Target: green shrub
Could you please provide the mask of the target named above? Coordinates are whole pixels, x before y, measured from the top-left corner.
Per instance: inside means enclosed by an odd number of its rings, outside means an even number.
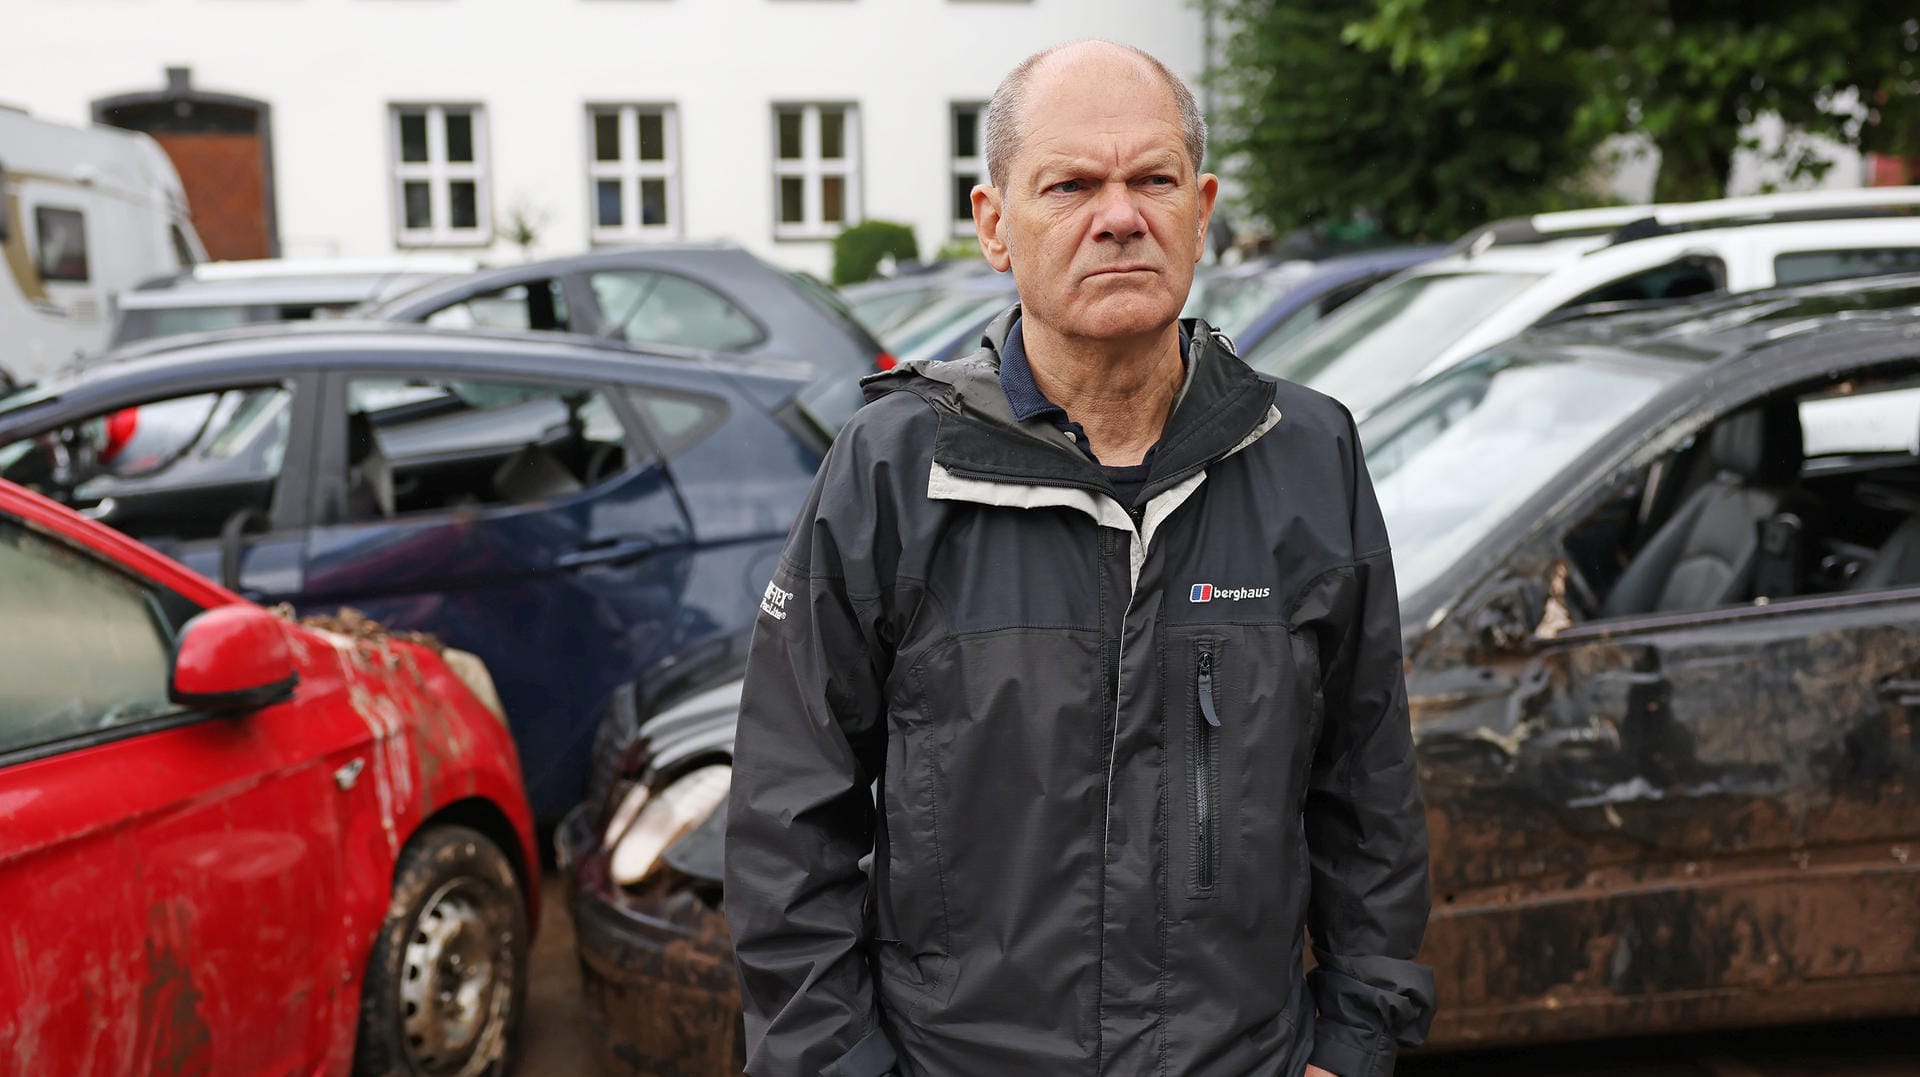
[[[871,279],[885,256],[892,255],[896,261],[913,261],[918,259],[917,244],[911,227],[899,223],[876,220],[868,220],[843,230],[833,241],[833,258],[832,279],[834,285],[841,286]]]

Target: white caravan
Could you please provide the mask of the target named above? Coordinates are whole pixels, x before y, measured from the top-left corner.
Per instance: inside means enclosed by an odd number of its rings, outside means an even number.
[[[184,191],[173,165],[158,144],[145,135],[104,127],[77,128],[38,119],[0,106],[0,247],[6,268],[0,275],[0,386],[35,382],[77,356],[104,348],[113,324],[115,296],[146,279],[176,273],[204,259],[204,251],[189,219]]]

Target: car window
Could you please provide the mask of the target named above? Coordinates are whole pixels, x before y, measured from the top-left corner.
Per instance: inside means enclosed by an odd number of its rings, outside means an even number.
[[[347,394],[349,492],[345,515],[350,520],[373,520],[418,513],[561,498],[587,489],[624,472],[639,453],[629,452],[630,438],[606,395],[597,389],[547,384],[446,379],[367,379],[351,380]]]
[[[256,321],[269,320],[273,314],[269,308],[230,305],[225,306],[139,309],[124,310],[114,332],[113,343],[118,344],[169,336],[234,328]]]
[[[1387,404],[1359,427],[1365,457],[1396,554],[1396,571],[1402,596],[1411,596],[1430,583],[1566,466],[1678,375],[1670,371],[1509,355],[1487,352],[1436,377]]]
[[[1636,272],[1591,289],[1558,308],[1562,310],[1597,303],[1644,302],[1685,298],[1725,290],[1726,273],[1722,259],[1708,256],[1689,256],[1670,263]]]
[[[0,755],[128,725],[175,710],[166,697],[174,636],[157,594],[86,556],[10,522],[0,521],[0,622],[12,626],[6,647],[0,647]]]
[[[1405,278],[1362,295],[1310,332],[1294,340],[1265,341],[1250,350],[1245,360],[1260,371],[1308,385],[1338,398],[1357,411],[1365,411],[1408,383],[1452,344],[1539,278],[1533,274],[1464,272],[1427,274]]]
[[[42,280],[86,283],[90,278],[85,219],[80,209],[42,206],[35,209],[36,265]]]
[[[82,419],[0,447],[0,477],[28,486],[145,541],[214,539],[237,512],[268,513],[286,462],[292,415],[292,390],[281,384],[212,391],[151,401]]]
[[[741,307],[704,285],[675,274],[640,271],[609,271],[591,274],[590,283],[605,325],[615,328],[629,343],[656,343],[716,350],[741,349],[765,338],[758,324]]]
[[[1774,260],[1775,283],[1782,286],[1874,275],[1920,271],[1920,248],[1879,248],[1797,252],[1778,255]]]
[[[425,317],[426,324],[442,328],[481,328],[514,330],[571,331],[570,317],[561,282],[553,278],[522,284],[516,284],[458,302],[434,311]]]
[[[721,401],[707,397],[676,393],[646,387],[630,389],[629,396],[639,410],[660,452],[668,457],[692,443],[725,418],[726,408]]]

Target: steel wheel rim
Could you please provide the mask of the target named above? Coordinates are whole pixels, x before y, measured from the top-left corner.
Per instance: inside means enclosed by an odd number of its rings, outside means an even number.
[[[500,1056],[510,1007],[513,974],[512,929],[504,917],[489,914],[499,902],[492,889],[469,877],[446,881],[429,897],[411,926],[402,957],[400,988],[401,1020],[405,1053],[416,1072],[467,1077],[481,1072]]]

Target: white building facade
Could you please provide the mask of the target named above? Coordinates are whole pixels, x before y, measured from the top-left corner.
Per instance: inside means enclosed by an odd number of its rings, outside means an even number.
[[[374,256],[422,249],[471,253],[494,262],[517,260],[530,230],[534,257],[568,253],[595,245],[670,240],[733,240],[778,264],[826,275],[831,237],[847,224],[870,218],[912,225],[923,257],[972,229],[961,213],[966,189],[981,175],[978,112],[1006,70],[1039,47],[1090,36],[1142,46],[1193,82],[1204,68],[1203,17],[1189,0],[6,0],[0,101],[48,119],[85,124],[102,101],[162,88],[166,68],[186,68],[195,90],[250,99],[268,106],[269,215],[283,256]]]

